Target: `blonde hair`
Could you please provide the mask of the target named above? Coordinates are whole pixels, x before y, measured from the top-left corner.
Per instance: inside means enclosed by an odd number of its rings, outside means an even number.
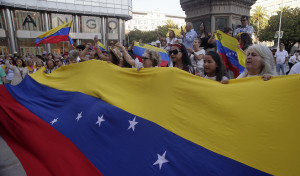
[[[249,47],[248,48],[246,52],[246,55],[248,55],[249,51],[252,50],[258,53],[258,54],[261,58],[261,61],[260,59],[262,66],[261,70],[259,74],[260,75],[268,74],[275,75],[276,75],[276,72],[274,71],[275,65],[272,52],[271,52],[269,48],[263,45],[259,44],[256,44]],[[248,74],[248,72],[246,68],[245,70],[241,75],[241,77],[246,77]]]
[[[151,60],[153,60],[153,64],[152,66],[154,67],[160,65],[161,61],[161,57],[158,51],[150,49],[146,49],[144,53],[144,54],[147,53],[149,54]]]

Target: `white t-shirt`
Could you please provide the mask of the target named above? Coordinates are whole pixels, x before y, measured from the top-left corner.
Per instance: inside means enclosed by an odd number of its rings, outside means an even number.
[[[194,54],[191,54],[190,58],[192,66],[196,67],[203,68],[204,61],[203,57],[201,60],[199,60],[194,56]],[[198,55],[204,55],[205,57],[205,51],[206,50],[202,49],[196,52],[194,53]]]
[[[294,65],[291,69],[289,73],[289,75],[294,74],[300,74],[300,63],[298,63]]]
[[[169,51],[170,50],[170,46],[168,46],[168,44],[174,44],[174,42],[178,40],[177,38],[173,38],[171,41],[169,37],[167,38],[166,39],[167,44],[166,50]]]
[[[294,63],[299,62],[300,58],[300,56],[296,57],[295,55],[293,56],[291,56],[289,60],[290,63]]]
[[[6,79],[10,81],[13,79],[14,75],[14,71],[10,69],[9,68],[7,75],[6,74]]]
[[[214,80],[216,80],[216,76],[212,77],[207,77],[209,76],[205,75],[204,78]],[[223,76],[221,81],[226,80],[227,80],[229,79],[225,76]]]
[[[288,52],[285,50],[281,51],[277,51],[275,54],[275,56],[277,64],[284,64],[285,62],[286,57],[288,57]]]

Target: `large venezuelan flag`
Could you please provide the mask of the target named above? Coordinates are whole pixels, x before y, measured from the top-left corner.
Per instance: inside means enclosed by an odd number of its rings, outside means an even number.
[[[36,47],[40,44],[53,43],[57,43],[61,41],[70,41],[70,44],[73,45],[73,41],[72,40],[69,36],[70,29],[72,24],[72,21],[65,23],[55,28],[48,31],[41,35],[36,38]]]
[[[238,42],[235,38],[228,35],[219,30],[218,30],[215,35],[217,46],[218,51],[227,69],[231,70],[236,78],[237,77],[244,71],[245,63],[245,55],[242,50],[237,47],[238,46]]]
[[[140,61],[142,61],[141,59],[146,49],[150,49],[158,51],[161,57],[161,64],[158,66],[165,67],[166,67],[170,59],[166,51],[166,50],[153,46],[146,44],[141,44],[138,42],[134,42],[133,53],[136,57],[138,57]]]
[[[226,175],[235,176],[282,175],[296,176],[300,174],[300,141],[299,95],[300,75],[294,75],[274,77],[269,81],[263,81],[261,77],[245,78],[231,81],[226,85],[192,75],[176,68],[151,68],[139,70],[121,68],[112,64],[95,60],[64,66],[49,74],[39,71],[26,77],[18,86],[5,85],[0,87],[0,134],[18,158],[28,175],[107,175],[111,176],[128,175],[168,175],[172,176],[195,175]]]

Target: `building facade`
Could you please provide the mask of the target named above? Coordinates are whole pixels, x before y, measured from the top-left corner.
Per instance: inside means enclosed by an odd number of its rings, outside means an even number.
[[[157,10],[153,10],[150,12],[136,12],[138,11],[132,12],[132,19],[125,22],[125,28],[126,32],[133,31],[131,30],[137,29],[143,31],[148,31],[155,30],[158,26],[165,25],[167,20],[171,20],[180,27],[181,26],[185,25],[185,16],[180,16],[167,14],[161,10],[159,9],[155,9]]]
[[[257,0],[209,0],[211,1],[203,0],[180,0],[181,6],[185,13],[187,17],[185,21],[192,22],[196,31],[199,32],[200,30],[200,23],[204,23],[208,32],[214,32],[219,29],[223,29],[225,27],[230,27],[234,29],[241,25],[240,19],[242,15],[250,16],[250,11],[251,7]]]
[[[287,7],[287,6],[291,8],[296,8],[296,7],[300,8],[300,0],[257,0],[257,2],[252,6],[251,10],[251,14],[253,13],[252,10],[253,10],[258,6],[260,6],[264,8],[269,17],[278,14],[276,13],[281,10],[279,9],[282,7]]]
[[[92,39],[97,35],[101,42],[106,45],[110,40],[124,42],[125,38],[125,21],[132,18],[132,0],[116,0],[112,1],[106,0],[17,0],[13,1],[9,0],[0,0],[0,53],[8,52],[10,53],[17,52],[21,55],[25,54],[28,50],[30,53],[39,54],[43,52],[43,51],[60,53],[66,51],[70,48],[69,42],[62,42],[55,44],[41,44],[37,49],[35,46],[35,38],[43,33],[64,23],[73,20],[70,35],[76,45],[94,41]]]

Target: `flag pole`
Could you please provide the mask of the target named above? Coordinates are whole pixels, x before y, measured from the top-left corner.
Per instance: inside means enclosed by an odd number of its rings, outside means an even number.
[[[283,0],[282,1],[282,6],[280,16],[279,29],[278,39],[278,43],[277,50],[279,50],[279,47],[281,35],[281,26],[282,16],[283,4]]]

